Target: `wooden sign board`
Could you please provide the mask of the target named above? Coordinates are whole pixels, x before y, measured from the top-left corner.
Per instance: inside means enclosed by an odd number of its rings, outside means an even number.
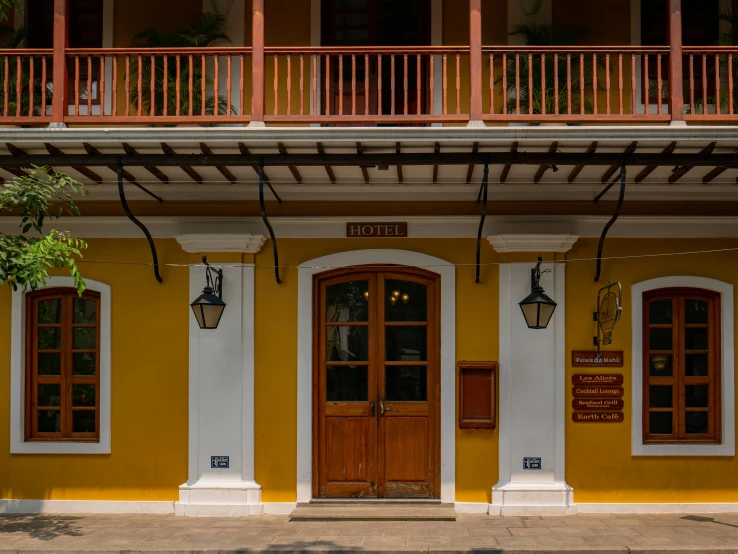
[[[624,358],[623,351],[572,351],[572,367],[623,367],[624,363]]]
[[[572,378],[573,385],[596,385],[603,386],[622,385],[624,380],[623,375],[621,374],[594,374],[590,375],[586,374],[575,374]]]
[[[400,223],[347,223],[346,235],[348,238],[373,237],[391,237],[395,238],[408,236],[408,225],[405,221]]]
[[[624,407],[624,401],[621,399],[591,399],[574,399],[572,402],[572,406],[574,410],[622,410]]]
[[[595,422],[600,423],[620,423],[624,421],[624,416],[623,412],[574,412],[572,415],[572,420],[577,423],[591,423]]]
[[[573,396],[577,398],[619,398],[624,395],[624,391],[623,387],[590,386],[575,386],[573,389]]]

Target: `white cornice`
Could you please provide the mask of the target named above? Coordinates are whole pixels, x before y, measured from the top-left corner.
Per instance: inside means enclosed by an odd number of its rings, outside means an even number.
[[[546,234],[531,234],[521,235],[503,234],[486,237],[498,253],[527,252],[542,252],[565,253],[569,251],[580,237],[576,235]]]
[[[265,241],[264,235],[242,234],[187,234],[185,235],[179,235],[175,237],[185,251],[191,254],[214,253],[233,253],[256,254],[260,251]]]

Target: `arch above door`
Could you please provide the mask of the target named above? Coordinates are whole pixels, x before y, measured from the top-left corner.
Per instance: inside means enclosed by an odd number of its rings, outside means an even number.
[[[440,403],[440,500],[445,503],[455,503],[455,366],[456,362],[455,341],[456,306],[455,297],[455,268],[453,264],[445,260],[417,252],[391,249],[346,251],[307,261],[300,265],[298,272],[298,349],[297,432],[297,502],[306,502],[312,500],[313,454],[312,412],[313,405],[313,276],[328,270],[363,265],[393,265],[423,268],[440,276],[440,382],[441,386]]]

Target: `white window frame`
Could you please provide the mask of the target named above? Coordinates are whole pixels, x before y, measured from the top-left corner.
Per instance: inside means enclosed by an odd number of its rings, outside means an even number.
[[[633,285],[631,289],[632,301],[631,315],[632,319],[632,409],[631,413],[632,429],[632,439],[631,454],[635,456],[735,456],[735,394],[734,371],[734,293],[732,284],[710,278],[691,276],[669,276],[644,281]],[[643,331],[643,293],[664,288],[695,288],[713,291],[720,294],[721,310],[721,417],[722,431],[721,444],[643,444]]]
[[[100,365],[99,405],[100,415],[99,442],[47,441],[25,441],[25,393],[26,381],[25,358],[26,326],[26,294],[19,290],[12,293],[11,318],[11,387],[10,454],[110,454],[111,450],[111,286],[97,281],[85,279],[86,289],[100,294],[100,320],[99,324],[100,338]],[[37,290],[61,287],[75,287],[72,277],[49,277],[46,286]]]

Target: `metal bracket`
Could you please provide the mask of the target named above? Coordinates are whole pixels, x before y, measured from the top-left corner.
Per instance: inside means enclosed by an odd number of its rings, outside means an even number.
[[[123,180],[123,166],[121,158],[118,158],[117,169],[118,188],[122,206],[128,218],[142,230],[146,237],[152,253],[154,270],[156,280],[160,283],[164,282],[160,275],[158,257],[154,241],[148,229],[131,212],[126,199]]]
[[[487,212],[488,189],[489,173],[489,167],[488,163],[485,163],[484,168],[484,175],[477,201],[478,203],[482,200],[482,214],[479,226],[478,232],[476,252],[476,283],[480,284],[481,254],[481,248],[482,234]]]
[[[615,211],[613,215],[604,228],[598,246],[597,261],[596,274],[594,279],[595,283],[599,281],[601,275],[602,255],[604,244],[608,231],[617,220],[622,210],[624,200],[626,181],[626,166],[624,163],[621,167],[620,176],[620,190],[618,202]],[[595,201],[596,201],[606,192],[606,188]],[[608,187],[612,186],[616,181],[613,181]]]
[[[266,212],[264,196],[264,162],[262,157],[259,166],[259,198],[262,218],[271,238],[274,256],[275,275],[276,281],[279,284],[283,283],[280,278],[278,248],[276,238],[272,227],[270,223]]]

